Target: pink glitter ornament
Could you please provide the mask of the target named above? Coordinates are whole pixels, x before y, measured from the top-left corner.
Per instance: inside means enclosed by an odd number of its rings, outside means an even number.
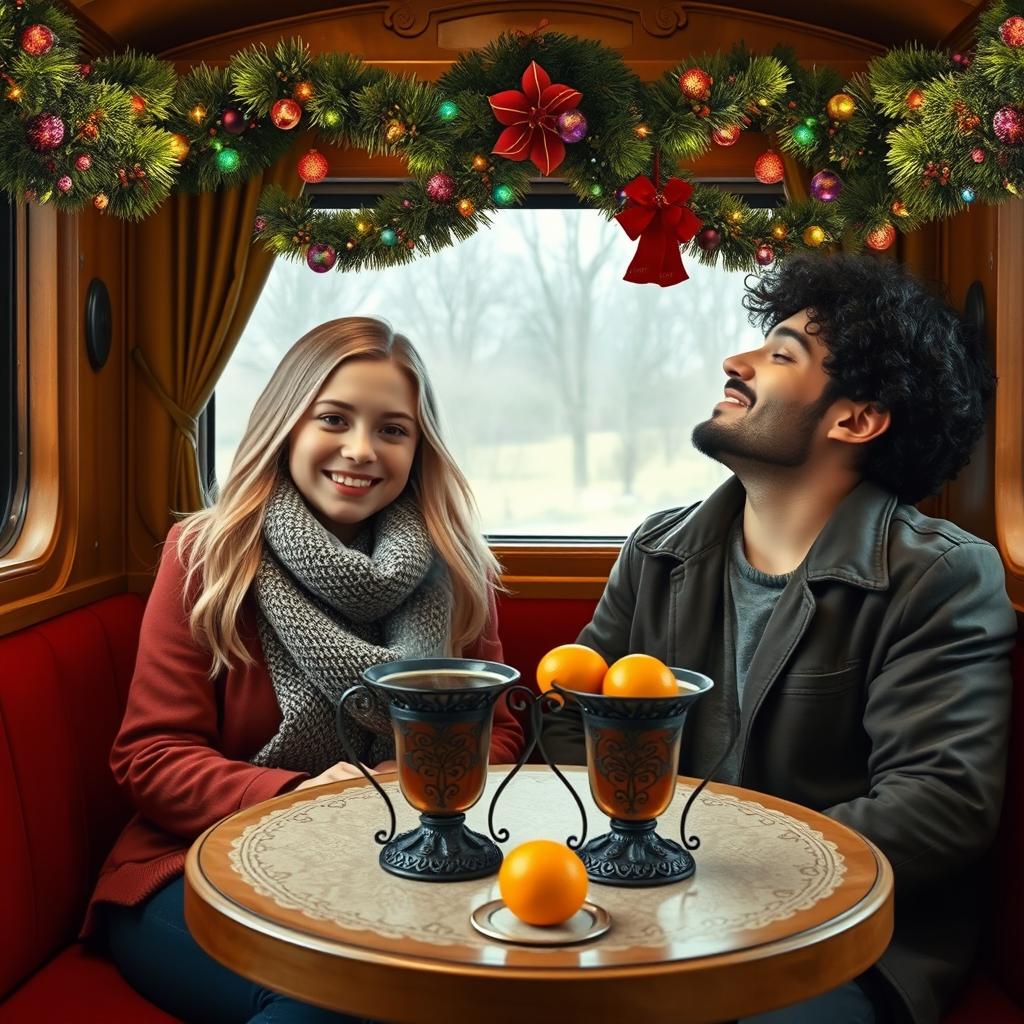
[[[37,152],[43,152],[54,149],[62,143],[65,133],[65,126],[62,120],[56,115],[49,113],[42,113],[31,118],[28,122],[26,133],[27,140],[30,147]]]
[[[433,202],[444,203],[450,202],[454,195],[455,187],[454,179],[450,175],[443,173],[436,173],[427,180],[426,191],[428,196]]]
[[[306,257],[307,264],[314,272],[323,273],[332,269],[335,265],[337,256],[334,247],[326,243],[316,243],[309,246]]]
[[[1024,113],[1021,109],[1010,106],[1003,106],[993,116],[993,129],[999,141],[1007,145],[1017,146],[1024,142]]]

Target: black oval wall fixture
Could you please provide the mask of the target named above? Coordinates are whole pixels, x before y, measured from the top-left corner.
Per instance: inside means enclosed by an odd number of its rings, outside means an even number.
[[[93,279],[88,288],[85,309],[85,339],[87,355],[94,371],[99,371],[105,364],[110,353],[112,329],[112,313],[109,292],[104,282],[99,279]]]
[[[965,299],[963,316],[965,321],[977,331],[977,336],[984,341],[986,334],[986,311],[984,291],[980,281],[974,281],[968,288]]]

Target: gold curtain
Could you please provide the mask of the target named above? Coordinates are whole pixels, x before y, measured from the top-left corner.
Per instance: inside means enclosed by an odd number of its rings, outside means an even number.
[[[133,296],[133,330],[130,343],[134,371],[133,478],[129,484],[144,526],[155,541],[163,540],[175,514],[200,508],[204,500],[198,465],[197,418],[207,402],[246,325],[272,266],[273,256],[252,241],[252,227],[260,194],[268,184],[278,184],[294,197],[303,186],[295,166],[304,149],[300,138],[287,154],[261,174],[238,188],[196,195],[174,194],[157,213],[136,225],[131,242],[129,294]]]

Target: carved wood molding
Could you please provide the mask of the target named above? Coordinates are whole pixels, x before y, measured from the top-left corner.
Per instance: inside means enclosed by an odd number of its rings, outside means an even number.
[[[684,4],[681,0],[662,0],[656,4],[639,2],[629,3],[602,3],[591,0],[563,0],[559,2],[540,2],[533,0],[512,0],[500,6],[501,13],[534,14],[538,20],[559,13],[583,14],[595,17],[629,18],[650,36],[669,37],[687,26],[687,16]],[[460,17],[495,13],[498,8],[494,3],[453,0],[439,3],[428,0],[393,0],[383,14],[383,22],[386,28],[405,38],[411,38],[421,35],[434,22]]]

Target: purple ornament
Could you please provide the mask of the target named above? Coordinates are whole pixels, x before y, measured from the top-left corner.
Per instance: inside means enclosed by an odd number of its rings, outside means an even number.
[[[450,202],[454,195],[455,189],[455,181],[450,175],[443,173],[436,173],[427,180],[426,191],[428,196],[433,202],[444,203]]]
[[[767,244],[763,244],[757,247],[755,255],[756,262],[761,266],[768,266],[775,260],[775,254],[773,248]]]
[[[65,193],[69,192],[72,188],[73,184],[72,180],[69,176],[65,175],[57,179],[56,186],[60,192]]]
[[[814,175],[811,180],[810,189],[812,196],[820,202],[832,202],[838,197],[843,187],[843,183],[840,177],[832,171],[822,170]]]
[[[1019,145],[1024,142],[1024,113],[1021,109],[1010,106],[1003,106],[993,116],[993,129],[999,141],[1007,145]]]
[[[245,131],[248,125],[246,118],[236,107],[228,107],[223,112],[221,116],[221,125],[226,132],[233,135],[240,135]]]
[[[577,109],[572,109],[559,115],[556,122],[558,134],[562,141],[568,143],[577,143],[587,136],[588,126],[585,116]]]
[[[259,215],[255,217],[253,224],[253,233],[258,234],[265,230],[268,222],[266,217],[262,215]]]
[[[314,272],[323,273],[332,269],[336,262],[336,251],[332,246],[326,243],[316,243],[309,246],[306,257],[307,264]]]
[[[412,207],[412,203],[410,199],[407,198],[402,200],[402,205],[404,209],[409,209]]]
[[[31,118],[28,122],[26,135],[29,146],[37,152],[43,152],[51,150],[60,145],[64,137],[65,131],[65,125],[59,117],[50,113],[42,113]]]

